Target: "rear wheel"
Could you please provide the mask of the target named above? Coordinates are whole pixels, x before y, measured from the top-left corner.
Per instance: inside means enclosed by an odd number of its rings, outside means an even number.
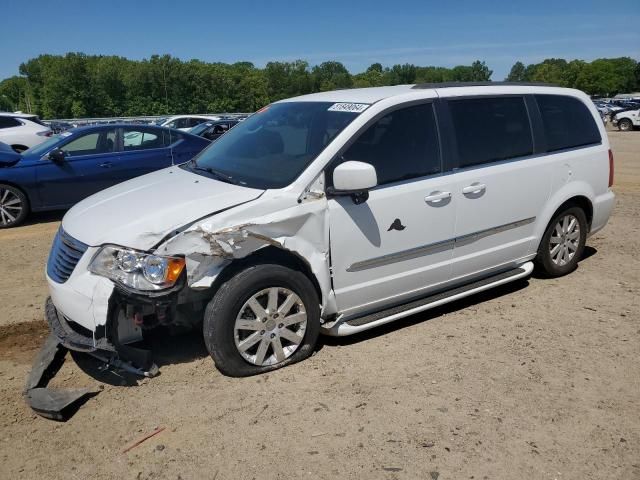
[[[619,130],[624,131],[629,131],[633,130],[633,125],[630,119],[623,119],[618,122],[618,126]]]
[[[253,375],[276,369],[306,358],[313,352],[320,328],[319,301],[314,285],[303,273],[280,265],[263,264],[249,267],[235,275],[221,286],[207,307],[205,314],[203,328],[205,343],[218,369],[226,375],[237,377]]]
[[[28,214],[28,201],[26,195],[17,188],[10,185],[0,184],[0,229],[13,227],[22,223]]]
[[[584,249],[588,225],[584,211],[578,207],[568,207],[557,214],[550,222],[539,246],[536,262],[541,269],[549,276],[556,277],[569,273],[575,269]]]
[[[23,145],[12,145],[13,150],[18,153],[22,153],[28,149],[29,148]]]

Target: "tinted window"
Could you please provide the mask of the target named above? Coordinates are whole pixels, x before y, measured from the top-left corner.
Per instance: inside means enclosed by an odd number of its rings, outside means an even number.
[[[123,130],[123,145],[125,151],[161,148],[165,146],[162,133],[161,131],[152,131],[144,129],[129,128]]]
[[[116,135],[115,130],[104,130],[98,132],[90,133],[83,135],[72,140],[61,148],[70,156],[89,155],[94,154],[109,153],[114,151]]]
[[[0,128],[9,128],[14,127],[22,125],[21,124],[18,120],[12,117],[6,117],[0,116]]]
[[[47,126],[47,125],[42,122],[37,116],[31,116],[27,117],[21,117],[24,119],[33,122],[42,126],[48,127]]]
[[[432,104],[424,104],[397,110],[381,118],[366,130],[348,149],[342,156],[345,161],[352,160],[369,163],[375,167],[379,185],[434,174],[440,172],[439,145]]]
[[[202,151],[190,165],[185,167],[203,175],[211,175],[230,182],[261,189],[270,188],[281,188],[289,185],[346,126],[357,117],[358,113],[330,110],[334,102],[285,102],[274,104],[260,110],[241,123],[230,129],[209,147]]]
[[[206,121],[206,119],[200,118],[189,118],[186,123],[187,123],[186,127],[194,127]]]
[[[184,138],[184,137],[181,133],[181,132],[174,130],[163,130],[163,145],[166,147],[174,144],[178,141]]]
[[[594,119],[586,105],[576,98],[557,95],[535,95],[542,117],[547,144],[547,151],[552,151],[593,144],[601,142],[600,134]]]
[[[450,100],[449,105],[456,136],[456,141],[459,157],[459,166],[464,167],[533,154],[533,143],[530,124],[523,97],[495,97],[493,98],[483,98]]]

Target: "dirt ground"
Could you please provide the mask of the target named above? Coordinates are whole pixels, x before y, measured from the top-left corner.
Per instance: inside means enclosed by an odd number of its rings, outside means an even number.
[[[589,240],[585,257],[572,275],[556,280],[532,278],[348,339],[324,339],[312,359],[264,376],[233,380],[218,373],[196,334],[154,343],[161,373],[158,377],[130,386],[104,384],[85,372],[101,378],[82,357],[69,357],[53,384],[68,387],[105,385],[103,390],[83,406],[69,422],[58,423],[35,416],[23,401],[22,388],[32,360],[48,331],[42,320],[46,292],[43,271],[50,243],[59,223],[60,215],[37,216],[28,226],[0,232],[0,437],[0,479],[28,478],[95,479],[381,478],[464,479],[640,479],[640,132],[609,132],[616,160],[617,206],[608,226]],[[123,455],[121,450],[160,425],[165,430]]]

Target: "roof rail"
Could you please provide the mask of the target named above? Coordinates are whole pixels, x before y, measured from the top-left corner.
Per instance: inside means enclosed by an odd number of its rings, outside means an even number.
[[[425,83],[415,84],[411,89],[434,89],[443,88],[462,87],[485,86],[534,86],[557,87],[560,85],[541,82],[527,82],[491,81],[483,81],[481,82],[452,82],[430,83]]]

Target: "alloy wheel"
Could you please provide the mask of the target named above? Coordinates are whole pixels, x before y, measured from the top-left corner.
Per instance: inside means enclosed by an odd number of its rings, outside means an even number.
[[[273,287],[257,292],[246,301],[240,310],[235,320],[234,331],[235,344],[239,352],[246,361],[255,365],[264,366],[277,364],[289,358],[298,348],[303,341],[307,323],[307,315],[304,304],[298,295],[289,289],[281,287]]]
[[[4,226],[8,226],[16,221],[20,216],[24,208],[23,202],[18,195],[11,190],[4,188],[0,188],[0,225]]]
[[[578,249],[580,241],[580,227],[578,219],[571,213],[560,218],[556,224],[549,241],[549,246],[550,256],[553,263],[558,266],[564,266],[572,260]]]

